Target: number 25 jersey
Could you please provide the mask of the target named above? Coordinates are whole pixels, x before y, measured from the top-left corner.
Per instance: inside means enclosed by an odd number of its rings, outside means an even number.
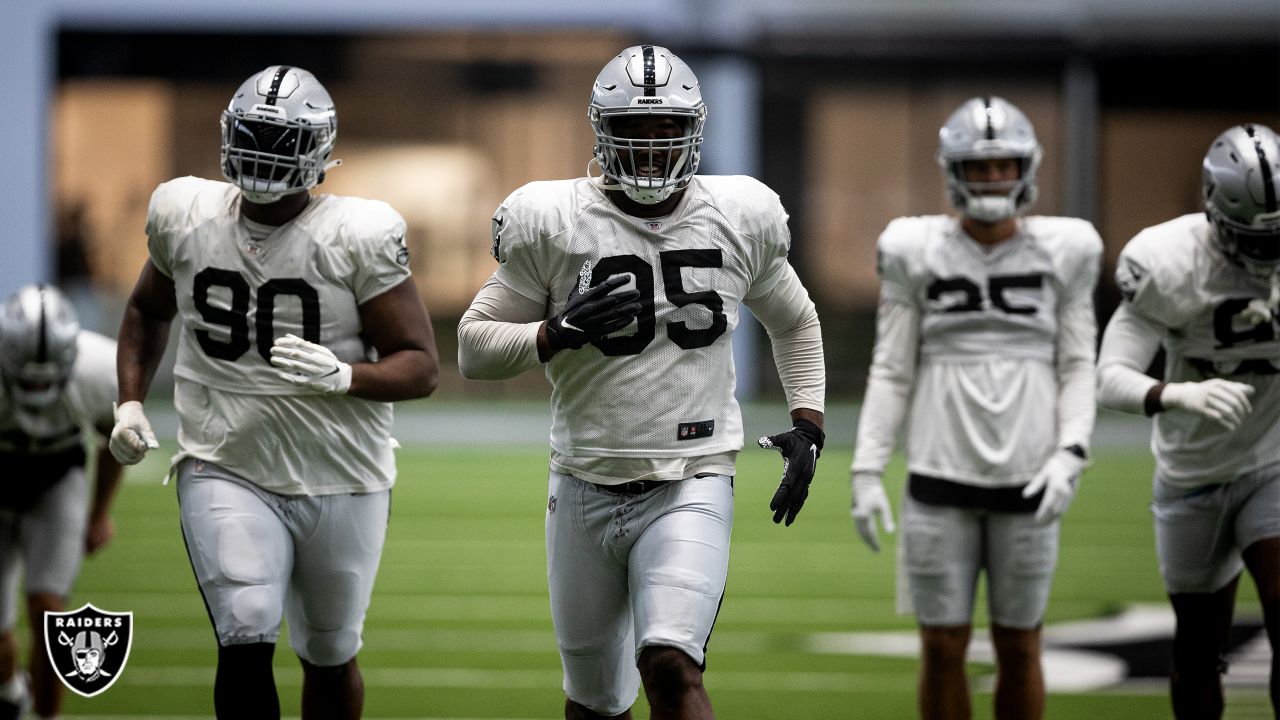
[[[1096,330],[1092,298],[1100,268],[1102,243],[1091,223],[1073,218],[1034,216],[1019,219],[1016,235],[994,246],[983,246],[969,237],[954,216],[896,218],[884,231],[878,243],[882,300],[911,305],[919,315],[917,362],[907,438],[907,454],[910,472],[981,486],[1010,486],[1028,483],[1057,447],[1077,444],[1087,447],[1093,423],[1092,368]],[[1059,371],[1064,359],[1087,358],[1088,397],[1062,397]]]
[[[275,493],[314,495],[381,490],[393,484],[395,471],[390,438],[392,412],[390,404],[341,395],[320,395],[282,380],[269,360],[273,340],[290,333],[326,346],[346,363],[372,360],[372,350],[360,339],[359,305],[409,278],[403,219],[383,202],[318,194],[301,213],[260,242],[253,239],[240,217],[240,190],[227,183],[184,177],[161,184],[153,194],[146,224],[152,265],[174,282],[180,324],[175,371],[175,403],[180,417],[178,461],[191,456],[218,464]]]

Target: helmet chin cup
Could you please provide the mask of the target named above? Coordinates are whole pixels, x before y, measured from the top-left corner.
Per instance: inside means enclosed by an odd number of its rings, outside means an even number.
[[[620,186],[625,195],[634,202],[645,205],[652,205],[660,203],[669,198],[677,189],[675,185],[669,183],[650,188],[646,187],[641,187],[633,183],[623,182]]]
[[[994,223],[1009,219],[1015,215],[1017,208],[1010,196],[970,196],[967,200],[963,211],[965,215],[980,222]]]
[[[244,199],[251,203],[261,205],[275,203],[285,196],[285,192],[264,192],[248,190],[241,188],[241,193]]]

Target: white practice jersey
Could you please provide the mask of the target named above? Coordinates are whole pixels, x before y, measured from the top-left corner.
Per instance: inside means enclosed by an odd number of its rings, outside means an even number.
[[[1163,342],[1166,353],[1164,378],[1166,382],[1196,382],[1216,377],[1253,385],[1252,413],[1235,432],[1192,413],[1168,412],[1155,415],[1152,446],[1160,474],[1178,485],[1231,481],[1246,472],[1280,460],[1280,320],[1253,325],[1239,317],[1251,300],[1269,297],[1269,280],[1253,275],[1228,260],[1213,242],[1211,227],[1203,213],[1187,215],[1143,230],[1123,248],[1116,271],[1117,283],[1133,311],[1167,329]]]
[[[97,333],[83,330],[78,334],[76,359],[66,386],[58,401],[40,410],[18,408],[5,389],[0,384],[0,454],[37,455],[62,453],[82,446],[85,438],[92,438],[97,445],[105,441],[101,431],[114,425],[113,401],[117,398],[116,341]]]
[[[957,217],[939,216],[896,218],[878,239],[882,301],[909,305],[920,320],[906,450],[910,472],[980,486],[1010,486],[1028,483],[1056,448],[1076,444],[1087,447],[1093,423],[1092,364],[1096,334],[1092,297],[1099,272],[1102,242],[1091,224],[1079,219],[1036,216],[1019,219],[1017,235],[988,249],[965,234]],[[1089,397],[1077,399],[1086,412],[1064,412],[1058,363],[1065,356],[1088,358],[1082,372]],[[1063,334],[1063,318],[1069,316],[1092,330]],[[1063,347],[1069,341],[1082,347]]]
[[[391,436],[392,405],[344,395],[321,395],[283,380],[269,360],[273,340],[290,333],[326,346],[347,363],[371,361],[376,353],[361,340],[358,306],[410,277],[402,217],[383,202],[318,194],[300,215],[260,242],[253,241],[240,216],[240,190],[226,183],[187,177],[161,184],[152,196],[147,225],[151,263],[174,281],[180,326],[176,365],[175,403],[180,416],[178,460],[191,456],[214,462],[275,493],[312,495],[375,491],[392,486],[395,473]]]
[[[620,211],[590,179],[529,183],[512,194],[495,213],[494,254],[500,264],[495,276],[499,282],[534,301],[547,304],[546,318],[562,311],[585,263],[591,263],[591,285],[622,274],[639,293],[643,311],[630,326],[581,350],[556,354],[545,369],[552,386],[553,425],[550,444],[557,454],[574,457],[651,458],[701,457],[740,450],[743,440],[730,338],[739,321],[738,308],[743,299],[763,297],[788,273],[789,234],[786,215],[776,194],[755,179],[741,176],[695,176],[672,215],[658,219],[637,218]]]

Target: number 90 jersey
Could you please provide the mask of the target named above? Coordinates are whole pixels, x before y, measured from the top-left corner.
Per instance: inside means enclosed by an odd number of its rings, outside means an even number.
[[[694,457],[739,450],[742,446],[741,416],[734,394],[735,380],[730,338],[739,321],[738,306],[746,298],[764,297],[786,274],[789,239],[787,217],[776,194],[755,179],[742,176],[695,176],[672,215],[649,220],[622,213],[590,179],[529,183],[512,194],[495,212],[493,254],[500,264],[495,276],[502,284],[539,303],[547,303],[546,318],[562,311],[585,263],[590,263],[592,286],[616,275],[629,279],[624,288],[637,289],[642,311],[628,327],[581,349],[557,352],[545,369],[552,386],[553,425],[550,444],[557,453],[574,457],[660,458]]]
[[[376,491],[391,485],[395,474],[390,445],[391,405],[342,395],[320,395],[282,380],[269,361],[273,340],[290,333],[326,346],[347,363],[371,360],[372,350],[361,341],[358,306],[409,278],[403,220],[386,203],[328,195],[314,196],[302,213],[258,243],[240,220],[240,190],[229,184],[185,176],[160,185],[152,196],[146,229],[151,263],[174,282],[180,326],[175,372],[175,401],[180,417],[178,458],[193,456],[219,464],[281,495]]]
[[[1196,382],[1216,377],[1253,385],[1252,413],[1236,431],[1229,431],[1210,420],[1185,412],[1166,412],[1155,415],[1153,449],[1162,473],[1172,481],[1230,481],[1242,473],[1280,460],[1280,344],[1280,318],[1258,323],[1248,322],[1240,313],[1255,299],[1267,300],[1270,292],[1269,278],[1255,276],[1228,260],[1215,244],[1210,224],[1203,213],[1194,213],[1145,229],[1127,243],[1118,260],[1115,280],[1133,311],[1167,329],[1163,341],[1166,351],[1165,382]]]

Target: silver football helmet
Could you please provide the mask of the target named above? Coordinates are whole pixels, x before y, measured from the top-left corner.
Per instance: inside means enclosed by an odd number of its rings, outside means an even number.
[[[588,114],[596,139],[593,161],[599,165],[604,176],[606,189],[620,189],[633,201],[644,204],[658,204],[686,186],[698,169],[704,124],[707,112],[696,76],[684,62],[663,46],[643,45],[627,48],[604,66],[594,83]],[[685,130],[677,139],[636,139],[620,137],[613,132],[613,122],[622,116],[665,115],[674,117]]]
[[[77,338],[80,328],[76,311],[67,297],[61,291],[49,286],[28,285],[23,287],[8,299],[0,310],[0,372],[7,390],[20,409],[43,409],[57,401],[70,377],[77,353]]]
[[[273,203],[285,195],[312,188],[323,181],[325,171],[341,161],[330,161],[336,137],[336,114],[333,101],[326,90],[309,71],[285,65],[273,65],[247,79],[236,92],[221,118],[221,171],[227,180],[241,188],[245,198],[254,203]]]
[[[939,132],[939,147],[937,159],[944,176],[951,204],[961,214],[983,222],[997,222],[1011,217],[1031,204],[1038,196],[1036,173],[1042,157],[1042,149],[1036,138],[1033,126],[1023,112],[1001,97],[988,96],[971,98],[953,112]],[[966,182],[963,165],[965,161],[996,158],[1017,158],[1020,163],[1020,177],[1015,183],[986,183]]]
[[[1245,124],[1229,128],[1215,139],[1204,157],[1202,177],[1206,214],[1213,227],[1216,240],[1227,256],[1253,273],[1264,277],[1280,271],[1280,139],[1271,128],[1257,124]]]

